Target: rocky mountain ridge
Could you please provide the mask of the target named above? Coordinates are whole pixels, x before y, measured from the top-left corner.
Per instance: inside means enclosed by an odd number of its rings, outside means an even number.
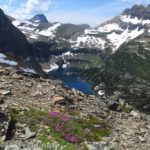
[[[43,70],[52,70],[54,66],[61,67],[59,62],[63,62],[62,66],[65,65],[70,64],[71,60],[67,63],[66,59],[64,62],[63,55],[67,54],[65,53],[71,54],[71,53],[75,54],[74,56],[68,54],[69,60],[74,59],[76,60],[76,53],[77,54],[81,55],[83,51],[83,53],[95,53],[95,50],[100,52],[102,51],[111,54],[118,50],[121,45],[130,41],[131,40],[143,35],[149,35],[150,21],[148,17],[147,12],[149,11],[149,7],[135,5],[130,9],[126,9],[124,12],[110,20],[94,28],[91,28],[87,25],[76,25],[70,24],[52,23],[44,22],[46,23],[38,22],[32,22],[31,20],[25,21],[13,20],[12,23],[27,37],[28,41],[34,45],[34,52],[32,52],[30,60],[32,59],[35,63],[37,59],[42,66]],[[41,14],[43,18],[47,18],[46,17]],[[61,59],[57,58],[61,55]],[[106,55],[102,57],[107,57]],[[82,60],[82,55],[81,58]]]
[[[39,34],[41,36],[45,36],[51,39],[55,39],[58,43],[62,40],[70,45],[70,48],[76,49],[83,48],[89,48],[103,50],[106,48],[110,47],[113,51],[117,50],[122,44],[134,39],[140,35],[144,34],[145,32],[149,32],[150,19],[148,14],[149,10],[149,6],[145,7],[145,6],[134,5],[131,9],[126,9],[124,12],[110,20],[94,28],[91,28],[87,25],[76,25],[56,23],[52,23],[51,26],[46,26],[42,29],[37,30],[37,24],[32,24],[28,22],[22,22],[14,21],[13,24],[20,29],[26,34],[32,30],[34,30],[33,35],[26,37],[33,39],[40,40]],[[62,32],[64,32],[64,36],[62,36]],[[65,27],[65,30],[62,29]],[[71,31],[69,31],[70,29],[71,27]],[[23,30],[26,29],[26,31]]]
[[[79,25],[69,24],[71,23],[65,24],[63,24],[58,22],[52,23],[48,22],[47,18],[42,14],[37,14],[39,15],[35,15],[33,18],[26,21],[13,20],[13,25],[17,27],[19,29],[26,35],[28,39],[32,41],[32,40],[36,40],[38,41],[42,40],[42,38],[50,39],[53,40],[53,39],[59,42],[62,40],[65,41],[69,42],[69,39],[73,38],[75,35],[75,37],[83,33],[86,28],[89,28],[89,25],[84,24]]]
[[[134,5],[131,9],[126,9],[124,12],[110,20],[100,25],[95,28],[91,29],[86,29],[84,34],[80,37],[77,38],[76,47],[80,46],[82,47],[86,46],[87,47],[93,47],[98,48],[103,50],[103,49],[108,47],[112,48],[113,51],[116,51],[122,44],[127,42],[147,32],[149,33],[150,24],[149,11],[149,6],[145,7],[145,6]],[[98,43],[97,45],[95,44]]]

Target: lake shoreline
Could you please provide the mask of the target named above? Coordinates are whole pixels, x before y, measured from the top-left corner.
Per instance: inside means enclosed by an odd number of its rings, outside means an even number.
[[[71,89],[74,88],[84,93],[85,94],[94,95],[97,93],[93,90],[92,86],[93,88],[93,84],[89,82],[84,79],[83,80],[81,73],[83,72],[74,72],[74,70],[72,69],[60,69],[53,71],[49,72],[49,75],[53,77],[53,78],[57,80],[61,80],[63,83],[64,87]]]

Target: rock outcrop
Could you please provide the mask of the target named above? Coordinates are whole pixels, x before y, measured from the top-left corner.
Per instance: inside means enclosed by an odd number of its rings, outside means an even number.
[[[30,45],[27,40],[25,36],[15,27],[13,26],[11,22],[1,9],[0,10],[0,52],[7,54],[11,56],[15,56],[16,58],[20,57],[23,58],[27,58],[25,57],[29,56],[31,49]]]

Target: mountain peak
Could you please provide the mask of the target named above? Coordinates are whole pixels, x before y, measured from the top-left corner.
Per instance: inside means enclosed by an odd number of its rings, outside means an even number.
[[[38,23],[48,23],[48,21],[45,15],[43,14],[39,14],[35,15],[32,19],[30,19],[31,22]]]
[[[134,9],[143,9],[147,8],[143,5],[140,5],[136,4],[134,5],[133,5],[131,9],[133,10]]]
[[[146,20],[148,20],[146,19],[150,20],[150,5],[146,6],[148,7],[141,5],[135,5],[131,8],[125,9],[123,13],[122,14],[122,15],[126,15],[131,17],[132,18],[138,17],[136,18]]]
[[[133,19],[134,17],[141,18],[142,18],[145,13],[146,7],[142,5],[135,5],[131,8],[125,9],[123,13],[123,15],[125,15],[129,16],[130,15]]]

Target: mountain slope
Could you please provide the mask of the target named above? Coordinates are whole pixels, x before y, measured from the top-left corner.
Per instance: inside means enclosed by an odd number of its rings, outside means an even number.
[[[64,44],[62,45],[69,44],[71,49],[76,49],[85,48],[103,50],[107,48],[111,48],[113,52],[117,50],[122,44],[127,42],[145,33],[146,32],[150,33],[150,16],[149,14],[150,10],[150,6],[134,5],[131,9],[127,9],[121,13],[121,14],[106,22],[94,28],[91,28],[87,25],[77,25],[69,24],[53,23],[49,23],[44,15],[40,14],[39,14],[35,16],[31,19],[27,21],[22,21],[14,20],[13,23],[16,27],[20,29],[27,37],[30,41],[40,41],[40,40],[44,41],[48,39],[55,40],[58,44],[63,42]]]
[[[15,27],[13,26],[7,17],[0,8],[0,52],[7,54],[12,55],[16,57],[20,56],[24,58],[28,56],[30,53],[30,46],[27,41],[25,36]]]
[[[100,90],[104,90],[108,93],[112,95],[117,91],[122,92],[123,92],[122,97],[135,106],[140,110],[144,111],[149,112],[150,108],[150,76],[150,36],[149,34],[142,35],[135,39],[129,42],[124,44],[112,55],[105,62],[101,68],[96,68],[89,70],[85,71],[85,76],[87,79],[92,81],[95,85],[95,86],[98,85],[98,89]]]
[[[13,20],[13,24],[21,30],[26,36],[30,42],[35,43],[34,45],[39,48],[35,48],[37,52],[35,52],[35,57],[40,57],[40,61],[45,59],[52,63],[59,64],[60,60],[55,57],[61,56],[63,52],[77,50],[81,53],[83,52],[81,49],[87,50],[88,53],[91,48],[91,53],[95,49],[99,51],[106,51],[105,55],[116,52],[121,46],[121,45],[137,38],[137,37],[149,35],[150,33],[150,16],[148,12],[150,11],[150,6],[145,7],[140,5],[135,5],[130,9],[126,9],[124,12],[110,20],[92,29],[87,25],[75,25],[71,24],[51,23],[32,22],[31,20],[27,21],[23,21]],[[51,62],[52,58],[50,57],[54,57],[57,59]],[[76,58],[75,54],[70,60]],[[36,21],[37,16],[34,17]],[[43,53],[42,49],[45,49]],[[58,52],[56,55],[56,51]],[[106,58],[109,56],[105,56]],[[63,61],[62,57],[61,61]],[[142,37],[141,40],[142,42]]]
[[[95,28],[91,29],[86,29],[84,34],[82,36],[78,37],[76,41],[72,41],[74,42],[74,47],[83,47],[98,48],[102,50],[106,48],[107,47],[111,47],[113,51],[117,50],[122,44],[131,40],[137,37],[142,34],[146,31],[149,32],[150,26],[150,16],[149,14],[150,10],[150,6],[145,7],[143,6],[135,5],[130,9],[126,9],[124,12],[110,20],[100,25]]]
[[[10,20],[10,16],[9,19],[0,8],[0,63],[10,65],[14,65],[14,66],[18,65],[18,67],[26,67],[22,69],[25,70],[31,70],[29,69],[31,68],[36,69],[39,74],[42,70],[40,63],[44,56],[46,55],[50,58],[49,50],[43,51],[43,49],[41,49],[39,50],[38,46],[32,44],[28,42],[25,35],[19,30],[14,26],[12,24]],[[47,61],[46,58],[45,61]],[[31,67],[29,68],[27,67]]]
[[[42,14],[37,14],[39,15],[35,15],[32,19],[25,21],[14,20],[12,21],[13,25],[14,25],[22,31],[30,41],[37,41],[51,39],[51,40],[55,39],[58,43],[62,41],[69,43],[70,39],[76,36],[76,37],[80,35],[85,32],[83,31],[88,28],[89,28],[89,25],[81,25],[67,24],[57,23],[59,22],[54,23],[50,23],[48,22],[46,17]]]

